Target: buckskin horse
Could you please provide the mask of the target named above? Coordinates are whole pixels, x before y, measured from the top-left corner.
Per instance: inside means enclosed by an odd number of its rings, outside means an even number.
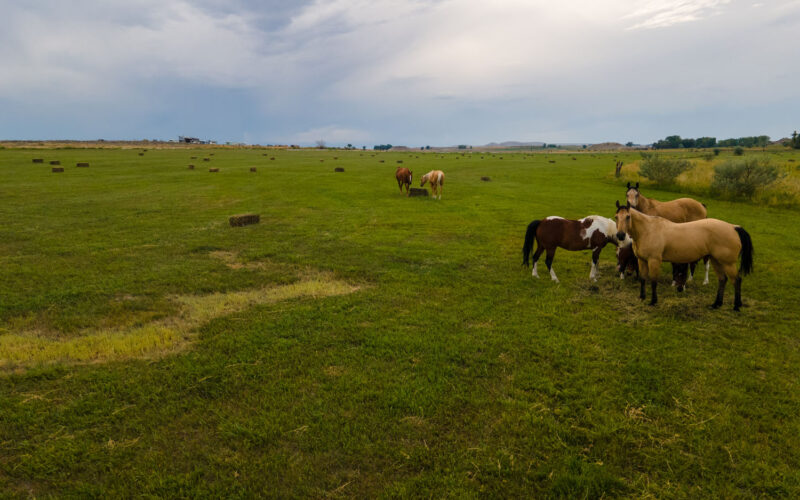
[[[408,196],[412,181],[413,174],[408,168],[404,167],[398,167],[396,171],[396,178],[401,194],[403,191],[404,186],[406,190],[406,195]]]
[[[681,223],[704,219],[707,215],[707,209],[705,205],[691,198],[684,198],[663,202],[646,197],[640,193],[638,181],[633,187],[628,181],[627,185],[626,198],[630,206],[643,213],[649,215],[659,216],[676,223]],[[684,281],[692,281],[697,262],[691,262],[687,273],[683,266],[673,270],[673,274],[686,276]],[[703,256],[705,267],[704,285],[709,283],[709,262],[707,257]],[[682,291],[682,286],[678,285],[678,291]],[[677,280],[672,283],[675,284]]]
[[[420,187],[424,186],[426,182],[430,182],[432,193],[432,198],[437,198],[437,192],[438,194],[438,199],[441,199],[443,183],[445,177],[444,173],[440,170],[433,170],[422,176],[421,181]]]
[[[734,280],[734,310],[738,312],[742,304],[741,297],[741,277],[753,271],[753,246],[750,235],[741,227],[721,220],[708,218],[684,223],[675,223],[661,217],[647,215],[634,208],[629,204],[621,205],[617,202],[616,224],[617,228],[617,238],[621,243],[629,236],[633,238],[633,248],[638,260],[640,275],[640,298],[645,299],[645,278],[651,281],[652,295],[650,305],[657,304],[657,281],[662,261],[684,264],[696,261],[704,256],[708,255],[718,277],[719,285],[715,302],[710,307],[719,308],[722,304],[725,285],[729,279]],[[741,255],[740,269],[736,270],[736,263]]]
[[[553,257],[558,247],[571,251],[592,249],[592,264],[589,278],[595,282],[598,271],[597,264],[600,253],[607,243],[617,244],[616,225],[613,220],[596,215],[591,215],[579,220],[571,220],[556,216],[551,216],[541,220],[534,220],[528,225],[525,236],[523,248],[523,264],[526,268],[529,264],[529,258],[534,245],[534,239],[538,244],[537,248],[532,257],[533,263],[532,276],[539,278],[537,269],[538,261],[542,252],[546,251],[546,265],[553,281],[559,281],[552,266]]]

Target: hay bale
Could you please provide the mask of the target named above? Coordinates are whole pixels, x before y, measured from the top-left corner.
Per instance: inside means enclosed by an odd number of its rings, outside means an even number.
[[[333,158],[334,160],[338,160],[338,157],[334,156]]]
[[[207,162],[210,161],[210,158],[206,158],[208,157],[204,158],[203,157],[203,161]]]
[[[318,161],[323,162],[324,162],[324,159],[321,159]]]
[[[386,161],[382,160],[379,160],[379,163],[383,163]]]
[[[52,167],[52,172],[64,172],[64,168],[62,167]]]
[[[88,162],[77,162],[76,165],[76,167],[83,168],[88,167],[90,166]]]
[[[49,162],[50,165],[60,165],[60,161],[58,160],[54,160]]]
[[[208,172],[219,172],[219,168],[209,168]]]
[[[275,160],[275,157],[270,157],[270,160],[273,161]]]
[[[482,181],[486,181],[487,182],[491,180],[490,177],[484,176],[482,176],[481,179]]]
[[[398,165],[399,164],[402,164],[403,162],[403,160],[397,160]]]
[[[139,152],[138,155],[140,156],[144,156],[144,152]]]
[[[409,192],[409,196],[420,196],[427,197],[429,194],[426,188],[417,188],[411,187]]]
[[[342,167],[335,167],[334,172],[343,172],[346,170]]]
[[[197,156],[191,156],[190,159],[195,160],[197,159]]]
[[[256,224],[260,222],[260,214],[237,214],[229,217],[230,226],[235,227],[239,227],[252,224]]]
[[[31,160],[33,161],[31,162],[36,163],[43,163],[44,160],[41,158],[35,158]]]
[[[189,164],[188,167],[188,169],[192,170],[195,169],[195,165],[193,164]]]
[[[553,163],[553,164],[557,162],[554,160],[549,160],[549,163]]]
[[[250,167],[250,172],[257,172],[257,168],[255,167]]]

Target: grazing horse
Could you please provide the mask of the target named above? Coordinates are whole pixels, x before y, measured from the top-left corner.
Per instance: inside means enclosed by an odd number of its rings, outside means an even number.
[[[398,167],[396,171],[396,179],[401,193],[403,192],[403,188],[405,185],[407,197],[409,195],[409,191],[411,186],[413,174],[408,168],[404,167]]]
[[[598,260],[601,251],[607,243],[617,244],[616,234],[617,230],[614,221],[597,215],[592,215],[579,220],[569,220],[554,215],[541,220],[534,220],[527,227],[523,248],[523,265],[528,266],[529,258],[534,245],[534,240],[539,243],[533,257],[533,265],[532,276],[539,278],[537,269],[538,261],[542,252],[546,251],[546,265],[553,281],[559,282],[552,266],[553,257],[557,247],[572,251],[592,249],[592,265],[590,273],[590,279],[596,281]]]
[[[618,232],[617,239],[622,242],[630,235],[633,239],[633,248],[638,260],[640,272],[640,298],[645,300],[645,278],[650,279],[652,291],[651,305],[657,304],[657,281],[662,261],[684,264],[696,261],[703,256],[708,255],[718,277],[719,285],[716,299],[711,308],[719,308],[722,304],[724,289],[728,279],[734,280],[734,310],[738,311],[741,306],[741,284],[742,276],[751,273],[753,262],[753,245],[749,234],[741,227],[716,219],[704,219],[678,224],[661,217],[647,215],[633,208],[629,204],[622,206],[617,202],[616,224]],[[739,270],[736,269],[736,263],[741,255],[741,265]]]
[[[704,219],[707,215],[707,210],[705,205],[691,198],[681,198],[671,201],[663,202],[653,199],[647,198],[640,193],[638,181],[633,187],[628,181],[627,186],[626,197],[630,206],[647,215],[659,216],[676,223],[681,223]],[[709,284],[709,267],[708,257],[702,256],[705,263],[705,275],[703,284]],[[692,262],[690,266],[690,271],[686,280],[692,281],[696,262]],[[686,272],[682,268],[673,270],[673,274],[678,274]],[[680,285],[678,291],[683,290]]]
[[[420,187],[424,186],[426,182],[430,182],[431,187],[432,191],[432,197],[436,198],[438,192],[438,199],[441,199],[443,184],[445,176],[441,170],[433,170],[422,176],[421,181]]]
[[[636,274],[636,280],[640,280],[638,260],[633,250],[632,242],[632,238],[628,237],[620,241],[616,251],[617,259],[617,270],[620,276],[620,279],[624,279],[626,274],[630,276]],[[689,264],[673,264],[673,268],[672,272],[673,280],[679,292],[683,290],[686,284],[688,275],[689,268]]]

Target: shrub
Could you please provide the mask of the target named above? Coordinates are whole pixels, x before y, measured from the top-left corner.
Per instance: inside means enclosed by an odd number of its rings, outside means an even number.
[[[752,198],[756,191],[769,185],[782,178],[784,174],[766,158],[753,157],[745,159],[729,160],[714,167],[714,174],[711,186],[712,191],[720,195],[736,198]]]
[[[721,150],[718,148],[714,148],[713,151],[714,155],[717,156],[720,154]]]
[[[653,181],[658,185],[668,185],[674,182],[675,178],[682,173],[692,168],[692,163],[685,159],[664,158],[655,153],[641,153],[643,159],[641,160],[639,174]]]
[[[738,156],[742,156],[744,153],[744,151],[742,147],[736,147],[734,150],[734,155]]]
[[[704,153],[703,155],[703,159],[708,162],[712,161],[714,157],[715,156],[711,153]]]

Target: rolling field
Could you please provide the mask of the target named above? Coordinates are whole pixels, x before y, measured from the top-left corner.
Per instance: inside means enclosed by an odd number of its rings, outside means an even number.
[[[682,296],[669,287],[668,266],[663,266],[658,306],[649,307],[638,300],[638,284],[617,277],[613,246],[602,250],[599,281],[589,282],[590,253],[557,251],[553,265],[562,283],[533,279],[521,263],[522,238],[529,221],[550,215],[577,218],[592,214],[613,217],[615,200],[625,200],[624,180],[613,179],[615,159],[634,162],[638,154],[456,154],[215,148],[190,150],[0,149],[0,496],[149,497],[478,497],[692,497],[797,497],[800,493],[800,311],[798,210],[702,198],[711,216],[742,225],[752,236],[755,249],[754,273],[742,280],[743,312],[733,313],[733,285],[728,285],[722,310],[710,311],[717,285],[693,283]],[[447,173],[442,201],[401,196],[393,178],[398,159],[419,178],[434,167]],[[261,224],[232,229],[226,218],[246,211],[261,214]],[[644,195],[665,201],[685,195],[641,187]],[[51,173],[50,160],[60,160],[65,172]]]

